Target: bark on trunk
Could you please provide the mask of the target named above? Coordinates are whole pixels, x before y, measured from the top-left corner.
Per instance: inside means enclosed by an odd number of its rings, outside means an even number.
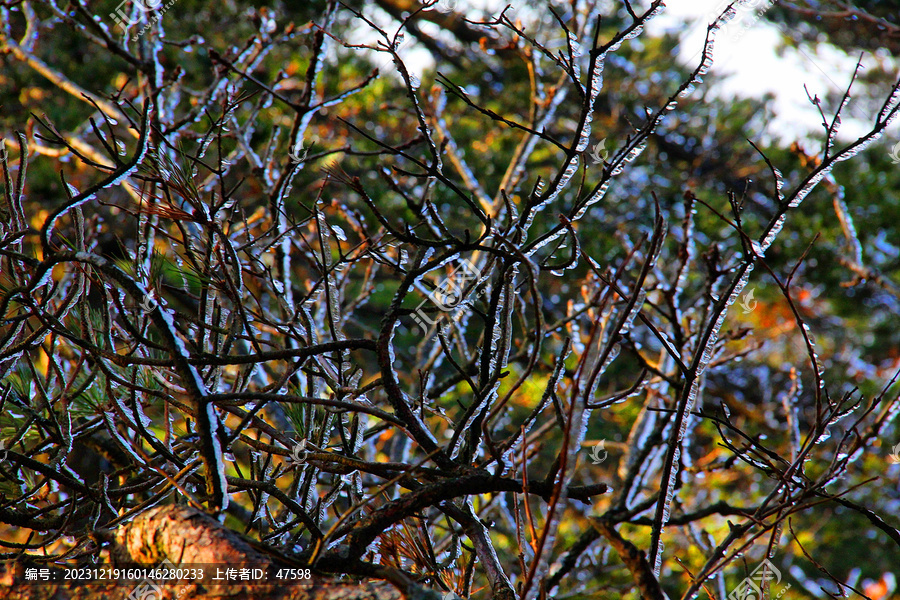
[[[172,582],[157,581],[88,583],[74,580],[43,583],[26,580],[26,569],[46,566],[18,561],[0,564],[0,600],[186,600],[194,598],[241,600],[269,599],[286,600],[398,600],[402,596],[393,586],[385,582],[340,582],[313,575],[309,580],[285,580],[272,584],[231,581],[223,585],[208,583],[209,571],[201,583],[184,580]],[[250,566],[261,569],[296,566],[265,552],[199,510],[190,507],[168,505],[151,509],[113,531],[99,533],[96,537],[110,544],[111,567],[138,564],[144,567],[157,567],[164,561],[183,568],[191,565]],[[60,580],[64,575],[57,570],[55,576]]]

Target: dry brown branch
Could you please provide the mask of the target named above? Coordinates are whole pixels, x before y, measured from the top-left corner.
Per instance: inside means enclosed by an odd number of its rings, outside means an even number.
[[[283,557],[273,554],[264,547],[226,528],[203,512],[184,506],[166,505],[149,510],[114,530],[94,532],[98,539],[109,546],[111,562],[101,568],[132,565],[158,565],[168,560],[178,568],[188,569],[193,565],[204,565],[208,568],[235,566],[268,569],[306,567],[298,562],[286,562]],[[334,580],[319,575],[307,580],[282,581],[277,584],[245,583],[237,582],[226,585],[189,583],[185,580],[158,586],[163,590],[161,598],[189,599],[193,598],[247,600],[265,599],[288,600],[397,600],[401,595],[387,583],[360,583]],[[25,562],[3,563],[3,570],[0,574],[0,600],[34,600],[50,598],[61,600],[101,599],[122,600],[136,587],[122,582],[110,584],[87,584],[77,581],[62,582],[51,586],[43,586],[25,580]]]

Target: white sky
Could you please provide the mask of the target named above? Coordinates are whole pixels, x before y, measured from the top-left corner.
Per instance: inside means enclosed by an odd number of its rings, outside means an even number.
[[[779,57],[775,52],[781,33],[777,26],[756,15],[767,5],[766,0],[749,0],[738,16],[716,35],[712,73],[729,77],[717,90],[721,97],[760,97],[769,91],[775,95],[775,119],[770,123],[768,133],[774,137],[789,140],[810,135],[822,140],[823,129],[817,109],[809,103],[804,87],[821,98],[832,92],[845,90],[854,71],[857,60],[826,44],[816,49],[786,50]],[[711,14],[729,3],[723,0],[669,0],[665,13],[647,27],[651,33],[681,29],[679,21],[686,20],[691,24],[682,34],[679,61],[690,67],[697,65]],[[875,117],[854,106],[852,99],[843,119],[841,139],[854,138],[868,130]],[[887,133],[897,138],[897,126]],[[869,56],[863,59],[863,64],[876,60]]]
[[[710,89],[720,97],[761,97],[770,91],[775,97],[773,108],[775,115],[763,135],[782,140],[809,139],[822,140],[824,133],[818,111],[808,100],[804,83],[811,94],[823,97],[845,90],[854,71],[857,59],[822,43],[819,48],[798,50],[787,48],[780,56],[775,53],[781,34],[777,26],[756,15],[767,6],[769,0],[746,0],[739,15],[716,35],[712,73],[728,78]],[[698,64],[708,22],[731,0],[667,0],[665,12],[647,25],[648,32],[657,36],[665,31],[681,32],[681,43],[677,59],[686,67],[693,68]],[[868,131],[876,116],[854,105],[852,101],[844,113],[839,139],[851,140]],[[457,10],[466,5],[479,9],[501,10],[504,5],[534,6],[535,0],[443,0],[454,4]],[[900,139],[899,125],[894,125],[887,133],[887,140]],[[863,64],[874,62],[874,57],[867,56]],[[646,6],[646,2],[635,2],[635,6]],[[536,0],[543,5],[551,0]],[[881,61],[890,62],[888,57],[880,57]],[[829,120],[834,116],[825,111]]]

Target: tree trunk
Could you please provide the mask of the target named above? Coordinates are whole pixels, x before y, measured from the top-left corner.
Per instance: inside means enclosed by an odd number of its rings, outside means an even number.
[[[117,529],[96,534],[97,541],[108,542],[111,564],[102,567],[109,568],[132,566],[188,569],[202,566],[205,572],[202,582],[185,579],[167,582],[156,580],[124,580],[85,583],[77,580],[64,580],[65,572],[52,567],[49,584],[26,580],[26,569],[41,569],[44,565],[16,562],[0,564],[0,600],[113,600],[184,600],[192,598],[242,600],[262,599],[301,600],[398,600],[402,595],[388,583],[337,581],[313,575],[309,579],[289,578],[267,583],[228,580],[225,584],[211,581],[218,568],[223,574],[226,567],[251,567],[275,573],[282,567],[294,568],[294,573],[305,573],[286,560],[263,552],[250,542],[197,509],[184,506],[168,505],[150,509]]]

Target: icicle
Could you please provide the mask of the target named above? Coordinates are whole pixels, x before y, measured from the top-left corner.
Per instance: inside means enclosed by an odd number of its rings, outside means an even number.
[[[827,147],[834,147],[839,130],[842,123],[842,119],[839,112],[846,106],[849,96],[844,99],[844,101],[841,106],[835,114],[834,122],[831,127],[828,128],[827,143]]]
[[[829,175],[829,180],[834,186],[836,190],[834,201],[835,206],[841,218],[841,222],[845,228],[845,235],[849,244],[853,251],[854,260],[857,265],[863,265],[863,260],[862,249],[855,226],[852,215],[844,200],[844,193],[843,186],[841,186]]]
[[[783,227],[786,220],[786,215],[782,213],[768,231],[763,241],[760,245],[762,250],[765,252],[772,244]]]
[[[760,258],[764,258],[766,249],[755,239],[751,239],[751,247],[754,255]]]
[[[900,86],[898,86],[893,89],[891,94],[884,104],[884,106],[878,116],[878,120],[881,121],[885,120],[892,112],[900,108]]]

